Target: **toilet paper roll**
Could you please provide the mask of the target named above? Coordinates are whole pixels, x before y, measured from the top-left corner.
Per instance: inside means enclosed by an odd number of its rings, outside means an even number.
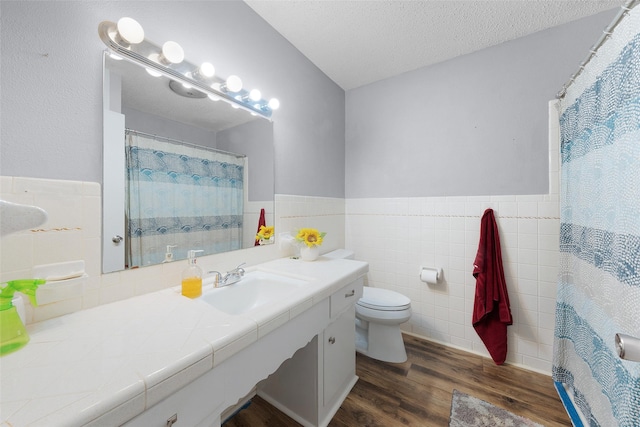
[[[420,274],[420,280],[429,284],[437,284],[440,274],[440,269],[428,268],[423,267]]]

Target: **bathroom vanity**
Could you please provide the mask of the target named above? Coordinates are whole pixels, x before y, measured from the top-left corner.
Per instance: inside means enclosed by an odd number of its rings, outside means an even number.
[[[257,394],[304,426],[326,426],[335,414],[357,380],[355,372],[355,327],[353,327],[355,316],[354,302],[361,296],[363,279],[361,278],[332,294],[329,300],[329,322],[323,330],[316,335],[310,343],[296,352],[292,358],[285,361],[277,371],[259,385]]]
[[[12,425],[72,426],[76,425],[177,426],[218,426],[231,408],[257,393],[305,426],[322,426],[329,422],[355,382],[355,346],[354,305],[362,292],[363,278],[369,268],[366,262],[321,258],[314,262],[281,259],[258,265],[255,270],[284,276],[306,283],[284,297],[238,314],[229,314],[205,302],[182,297],[177,289],[170,289],[75,313],[28,326],[31,342],[24,349],[2,358],[2,421]]]

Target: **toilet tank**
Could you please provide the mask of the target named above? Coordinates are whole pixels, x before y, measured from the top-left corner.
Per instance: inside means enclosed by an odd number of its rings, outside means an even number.
[[[352,250],[346,249],[338,249],[323,255],[326,256],[324,257],[335,259],[355,259],[354,257],[354,253]]]

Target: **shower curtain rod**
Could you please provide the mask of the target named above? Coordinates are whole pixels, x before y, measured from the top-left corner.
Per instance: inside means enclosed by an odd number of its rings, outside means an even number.
[[[612,22],[603,32],[603,33],[596,43],[592,47],[589,54],[581,64],[577,72],[573,74],[569,80],[563,86],[556,96],[557,99],[562,99],[566,94],[567,89],[572,85],[577,77],[581,74],[585,67],[595,55],[598,50],[611,35],[616,27],[628,13],[632,9],[640,2],[640,0],[628,0],[626,4],[622,6],[620,10]]]
[[[157,135],[135,130],[129,128],[125,128],[125,133],[127,134],[132,133],[143,136],[149,137],[157,140],[189,146],[228,155],[234,156],[238,158],[246,158],[246,155],[226,151],[211,147],[195,144],[176,139],[171,138]]]

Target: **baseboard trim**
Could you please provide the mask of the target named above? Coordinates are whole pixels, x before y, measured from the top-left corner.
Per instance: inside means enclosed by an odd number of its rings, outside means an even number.
[[[459,346],[446,342],[434,339],[421,335],[407,331],[401,330],[402,334],[408,335],[418,339],[439,344],[448,347],[486,358],[490,358],[485,354],[480,352],[474,351],[464,347]],[[546,376],[551,377],[551,372],[538,369],[532,367],[527,365],[506,360],[505,364],[507,364],[524,369],[533,372],[541,374]]]

